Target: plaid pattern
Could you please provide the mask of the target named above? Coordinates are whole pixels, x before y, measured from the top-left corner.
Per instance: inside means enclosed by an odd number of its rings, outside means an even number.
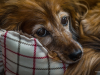
[[[19,34],[19,33],[12,31],[7,31],[2,33],[0,38],[1,42],[2,52],[3,59],[4,69],[5,75],[63,75],[66,69],[66,67],[69,65],[66,65],[63,63],[58,62],[54,61],[50,58],[48,57],[47,52],[47,51],[42,45],[36,38],[28,38],[24,36]]]
[[[0,44],[0,75],[3,75],[2,71],[3,73],[3,67],[4,69],[3,64],[2,53],[2,48]],[[0,38],[3,31],[0,30]],[[1,40],[0,43],[1,45]]]

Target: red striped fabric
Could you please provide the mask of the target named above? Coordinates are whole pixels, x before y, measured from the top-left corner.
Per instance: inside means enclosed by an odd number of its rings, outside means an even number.
[[[33,63],[33,75],[35,75],[35,70],[36,58],[35,59],[36,55],[36,47],[37,47],[36,43],[36,39],[34,39],[35,43],[34,50],[34,54],[33,58],[34,56]]]
[[[40,57],[36,57],[32,56],[34,57],[24,55],[19,53],[15,52],[14,51],[7,48],[5,49],[11,52],[20,56],[27,57],[27,58],[31,58],[35,59],[33,58],[38,59],[44,59],[48,58],[48,56]],[[3,45],[0,46],[5,47]]]
[[[4,52],[5,58],[6,56],[6,39],[8,31],[7,30],[4,36]],[[4,67],[6,68],[6,58],[4,60],[5,64]],[[5,70],[5,75],[6,73],[6,69]]]
[[[27,75],[40,75],[40,74],[42,75],[63,75],[66,70],[67,66],[66,64],[52,61],[52,59],[50,59],[47,55],[46,53],[44,57],[44,55],[42,56],[38,56],[40,55],[36,52],[42,52],[37,49],[42,49],[38,47],[43,47],[38,45],[40,44],[37,44],[37,40],[38,39],[34,38],[33,43],[30,43],[34,45],[32,46],[30,45],[25,42],[25,44],[24,42],[22,43],[20,42],[22,41],[16,41],[12,40],[15,38],[12,38],[12,36],[15,37],[15,35],[18,35],[16,33],[12,32],[12,35],[9,31],[5,32],[3,36],[1,36],[3,40],[2,44],[0,45],[3,47],[4,51],[3,58],[5,59],[3,60],[5,67],[4,65],[5,69],[5,75],[9,74],[7,73],[14,75],[20,75],[24,74],[20,72],[20,67],[21,68],[25,68],[24,70],[21,69],[23,72],[26,68],[27,70],[32,70],[32,71],[33,72],[28,74],[27,73],[31,71],[24,71],[26,72]],[[29,55],[29,57],[27,54],[23,54],[20,52],[13,50],[13,48],[9,47],[11,45],[7,45],[7,43],[9,44],[13,44],[11,43],[6,42],[9,40],[14,43],[17,44],[15,43],[19,43],[21,44],[19,44],[22,49],[22,44],[24,44],[24,45],[32,49],[33,56]],[[30,67],[26,65],[24,65],[20,63],[21,59],[22,58],[26,59],[25,58],[32,60],[32,65],[34,65]],[[20,59],[15,59],[14,57],[9,57],[8,53],[9,55],[9,53],[16,56],[20,56],[18,58]],[[17,68],[16,68],[12,66],[11,65],[12,62],[14,64],[12,65],[17,65]],[[19,61],[19,62],[14,61],[10,58],[14,58],[14,60],[15,60]],[[26,63],[27,61],[28,60],[24,61],[23,60],[23,64],[24,62]],[[23,37],[21,37],[21,40],[23,40]],[[56,64],[53,65],[53,63],[57,63]],[[10,67],[10,66],[13,67],[13,69],[11,68]],[[37,66],[39,65],[42,67]],[[28,49],[27,47],[26,51]],[[47,65],[47,67],[44,66]],[[18,48],[17,46],[16,48]],[[20,49],[19,51],[21,51]],[[43,52],[42,54],[44,54]],[[53,71],[57,71],[55,72]],[[37,73],[41,73],[39,74]],[[11,38],[10,36],[11,35]],[[16,37],[18,38],[17,36]],[[57,64],[57,67],[56,65]],[[58,74],[57,72],[58,71]]]

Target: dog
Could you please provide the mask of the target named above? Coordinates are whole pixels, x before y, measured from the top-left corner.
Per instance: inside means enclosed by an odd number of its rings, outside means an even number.
[[[69,64],[69,65],[65,73],[65,75],[93,75],[94,72],[95,74],[94,70],[96,70],[98,65],[99,65],[100,59],[100,54],[99,50],[100,48],[99,41],[100,43],[99,34],[99,29],[98,30],[94,29],[95,27],[99,28],[98,23],[99,24],[99,10],[97,3],[100,1],[98,0],[94,1],[96,2],[91,3],[90,1],[74,0],[3,0],[5,1],[0,1],[0,27],[7,30],[12,30],[21,31],[24,33],[26,33],[38,39],[42,44],[48,51],[48,56],[57,61],[67,63],[65,64]],[[98,14],[98,17],[93,17],[92,21],[91,19],[92,13],[94,13]],[[95,7],[96,9],[97,8],[98,11],[92,12],[90,11],[94,11]],[[90,8],[92,9],[88,10],[89,5],[92,7]],[[95,20],[95,18],[97,20],[97,24]],[[91,20],[92,22],[92,23],[90,22]],[[95,35],[94,33],[95,31]]]

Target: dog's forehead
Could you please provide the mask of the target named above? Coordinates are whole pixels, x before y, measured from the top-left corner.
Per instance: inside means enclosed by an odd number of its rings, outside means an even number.
[[[35,3],[30,0],[29,1],[27,0],[28,1],[26,6],[24,1],[24,5],[22,5],[26,8],[25,9],[22,7],[21,7],[23,10],[24,11],[20,10],[22,13],[25,12],[27,17],[26,16],[25,21],[27,21],[29,25],[33,26],[34,28],[31,29],[35,29],[35,30],[41,27],[41,25],[47,29],[48,30],[52,32],[52,31],[57,30],[55,31],[60,30],[65,30],[63,26],[62,24],[61,26],[61,17],[65,16],[69,16],[69,13],[64,10],[63,11],[63,6],[65,8],[63,5],[61,8],[61,5],[59,1],[61,0],[56,1],[58,0],[36,0],[38,1],[35,0],[36,3]],[[26,10],[28,11],[25,11]],[[29,11],[31,12],[28,12]]]
[[[69,25],[67,25],[66,27],[63,27],[63,25],[61,24],[61,19],[63,16],[70,16],[68,12],[62,11],[63,10],[59,11],[59,13],[57,13],[55,15],[52,16],[54,17],[54,21],[50,21],[46,15],[45,17],[47,17],[44,24],[36,24],[33,29],[35,28],[36,29],[43,27],[46,28],[47,30],[51,32],[58,32],[58,31],[62,31],[62,30],[69,30]],[[54,21],[56,21],[54,22]],[[54,14],[54,13],[53,14]]]

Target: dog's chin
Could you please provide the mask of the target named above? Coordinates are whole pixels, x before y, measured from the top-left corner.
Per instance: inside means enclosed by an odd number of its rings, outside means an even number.
[[[66,63],[67,64],[72,64],[76,63],[82,59],[82,56],[78,59],[75,61],[74,61],[70,59],[65,57],[61,57],[59,56],[62,62]]]
[[[57,57],[54,57],[49,54],[48,55],[49,57],[55,61],[60,62],[62,62],[68,64],[73,64],[78,62],[82,57],[81,55],[81,58],[75,61],[72,61],[72,60],[68,58],[66,59],[65,57],[61,56],[60,57],[59,53]]]
[[[60,61],[67,64],[73,64],[78,62],[81,58],[75,61],[68,59],[60,58]]]

